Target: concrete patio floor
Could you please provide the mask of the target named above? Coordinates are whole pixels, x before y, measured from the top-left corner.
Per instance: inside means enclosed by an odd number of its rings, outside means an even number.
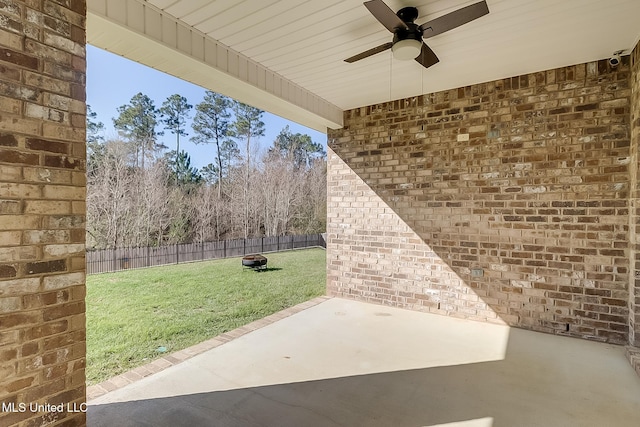
[[[235,339],[176,365],[90,401],[87,417],[88,426],[370,426],[417,427],[421,426],[500,427],[552,426],[636,427],[640,425],[640,380],[627,361],[622,347],[557,336],[334,298],[330,299]]]

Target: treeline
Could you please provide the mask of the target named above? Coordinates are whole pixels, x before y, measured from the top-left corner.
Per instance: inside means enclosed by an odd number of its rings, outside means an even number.
[[[118,138],[106,140],[103,135],[104,126],[88,106],[87,120],[87,246],[95,248],[110,248],[159,245],[251,237],[324,232],[326,225],[326,154],[321,144],[312,141],[310,136],[291,132],[287,125],[267,149],[260,150],[256,140],[265,134],[265,125],[262,119],[263,111],[208,90],[202,101],[194,107],[181,95],[171,95],[158,109],[148,96],[138,92],[128,103],[118,108],[118,116],[112,119]],[[200,169],[192,167],[190,155],[180,148],[180,139],[189,136],[189,129],[192,142],[211,146],[210,164]],[[176,137],[176,150],[170,150],[158,141],[164,130]]]

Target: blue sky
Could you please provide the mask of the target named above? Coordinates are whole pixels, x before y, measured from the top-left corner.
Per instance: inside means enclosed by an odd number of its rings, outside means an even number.
[[[187,98],[189,103],[195,106],[202,101],[205,89],[190,83],[92,46],[87,45],[87,102],[97,114],[97,120],[105,124],[105,138],[116,136],[112,119],[118,115],[117,108],[122,105],[127,104],[134,95],[140,92],[150,97],[158,109],[169,95],[177,93]],[[314,141],[326,145],[326,135],[275,115],[265,112],[263,119],[265,123],[265,136],[260,138],[260,145],[265,148],[271,145],[276,136],[288,124],[292,131],[310,135]],[[196,145],[187,140],[193,135],[189,124],[189,136],[180,140],[180,148],[190,154],[193,165],[200,168],[213,161],[214,147],[209,144]],[[171,149],[175,149],[175,135],[167,132],[160,140]]]

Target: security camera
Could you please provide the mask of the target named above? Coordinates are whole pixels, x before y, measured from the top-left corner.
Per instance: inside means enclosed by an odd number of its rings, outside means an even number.
[[[621,60],[620,55],[622,51],[617,51],[610,57],[608,61],[610,66],[614,68],[618,66],[620,64]]]
[[[612,67],[616,67],[619,65],[620,61],[620,55],[618,54],[614,54],[613,56],[609,58],[609,65]]]

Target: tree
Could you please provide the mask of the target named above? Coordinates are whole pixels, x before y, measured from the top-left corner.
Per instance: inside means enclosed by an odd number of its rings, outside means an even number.
[[[266,236],[284,235],[291,230],[292,220],[296,211],[299,200],[303,195],[301,191],[302,173],[289,158],[270,155],[266,155],[261,170],[262,175],[258,184],[260,191],[262,214],[262,225]]]
[[[194,139],[201,143],[217,144],[214,160],[199,171],[192,165],[190,156],[184,150],[167,152],[164,156],[150,155],[150,151],[158,148],[156,125],[161,123],[176,136],[178,146],[185,133],[185,113],[180,120],[179,115],[188,110],[185,98],[170,97],[163,105],[161,122],[152,101],[141,93],[133,97],[130,103],[119,107],[119,117],[113,120],[122,138],[104,141],[101,132],[104,127],[90,107],[87,112],[88,173],[87,178],[87,244],[99,248],[111,248],[133,246],[157,246],[165,244],[268,235],[323,232],[326,224],[326,162],[323,149],[307,135],[292,133],[289,127],[283,128],[269,150],[259,150],[255,141],[266,132],[261,110],[230,100],[211,92],[195,110],[201,121],[194,126]],[[174,121],[169,120],[172,113]]]
[[[159,246],[166,242],[166,231],[172,222],[175,212],[171,211],[167,202],[170,197],[171,190],[167,184],[169,180],[168,176],[169,172],[162,161],[157,161],[152,166],[141,171],[139,181],[135,192],[137,201],[135,202],[138,207],[138,212],[140,236],[138,246]]]
[[[189,113],[189,111],[193,106],[188,103],[186,98],[178,94],[173,94],[166,99],[159,111],[161,115],[161,121],[164,125],[164,128],[176,135],[176,153],[180,153],[180,136],[186,136],[188,135],[185,129]],[[178,175],[178,181],[180,178]]]
[[[326,231],[327,203],[327,161],[323,158],[319,158],[314,160],[306,172],[302,184],[302,189],[304,196],[301,200],[301,204],[295,218],[294,226],[297,232],[305,233],[320,233]]]
[[[225,165],[223,165],[223,157],[229,157],[229,153],[225,152],[225,148],[231,148],[228,137],[229,131],[229,120],[231,116],[229,111],[230,101],[226,96],[210,91],[206,91],[203,101],[196,106],[196,113],[192,125],[195,135],[192,139],[195,144],[206,143],[214,143],[216,146],[216,161],[215,168],[217,175],[218,197],[220,198],[222,194],[222,184],[225,173]]]
[[[207,184],[213,185],[217,185],[219,177],[219,172],[218,167],[213,164],[214,163],[209,163],[209,164],[201,168],[199,172],[203,179]]]
[[[91,110],[91,106],[87,104],[86,121],[86,132],[87,154],[87,173],[92,174],[97,166],[100,162],[100,158],[104,157],[105,153],[104,138],[101,133],[104,131],[104,125],[102,122],[96,121],[97,113]]]
[[[139,93],[133,96],[129,104],[122,105],[117,109],[119,116],[113,120],[114,126],[122,136],[128,139],[135,147],[135,166],[138,166],[138,154],[140,154],[141,165],[144,170],[145,164],[145,160],[148,152],[152,152],[161,147],[157,143],[157,139],[162,133],[156,131],[158,110],[156,109],[153,101],[147,96],[141,93]]]
[[[297,168],[306,168],[310,167],[314,159],[325,157],[326,153],[321,144],[313,142],[309,135],[297,133],[293,134],[290,130],[288,124],[279,134],[274,141],[273,147],[270,149],[270,153],[292,158]]]
[[[233,137],[245,143],[245,159],[248,172],[251,164],[250,154],[252,138],[264,136],[265,130],[265,126],[261,119],[264,112],[259,109],[243,103],[234,100],[232,108],[235,114],[235,120],[231,125],[229,134]]]
[[[193,235],[193,210],[194,204],[188,201],[192,198],[190,193],[184,191],[178,187],[174,187],[169,193],[167,203],[172,214],[168,229],[166,231],[166,236],[167,242],[171,244],[176,243],[183,243],[190,242]],[[197,188],[193,190],[197,191]]]
[[[203,242],[214,240],[219,240],[225,232],[228,225],[231,220],[230,216],[226,214],[226,203],[216,195],[216,190],[212,186],[202,185],[197,188],[193,198],[189,198],[192,205],[193,218],[192,223],[194,241]]]
[[[99,121],[95,121],[97,117],[97,113],[92,110],[91,106],[87,103],[86,122],[86,139],[88,143],[99,142],[104,141],[104,137],[100,134],[104,131],[104,124]]]
[[[167,164],[171,172],[171,177],[170,181],[180,187],[184,187],[188,190],[195,185],[201,183],[203,179],[197,169],[191,165],[191,159],[188,153],[184,150],[177,154],[173,150],[165,155]]]
[[[231,139],[227,139],[222,142],[221,147],[221,159],[220,164],[223,165],[223,173],[222,175],[223,179],[227,177],[232,169],[236,163],[240,158],[240,151],[235,141]]]
[[[129,150],[125,141],[105,141],[104,150],[104,156],[99,158],[92,174],[88,176],[87,187],[87,222],[88,242],[94,246],[104,248],[113,248],[122,247],[128,244],[130,236],[135,234],[130,226],[131,218],[130,212],[132,197],[131,190],[135,179],[133,171],[129,165]]]
[[[231,124],[230,135],[239,140],[245,142],[245,169],[243,191],[243,225],[245,238],[249,237],[250,221],[250,210],[249,208],[251,195],[249,191],[251,164],[251,144],[252,138],[264,136],[265,129],[264,124],[261,119],[263,111],[259,109],[243,103],[234,100],[232,107],[235,114],[235,121]]]

